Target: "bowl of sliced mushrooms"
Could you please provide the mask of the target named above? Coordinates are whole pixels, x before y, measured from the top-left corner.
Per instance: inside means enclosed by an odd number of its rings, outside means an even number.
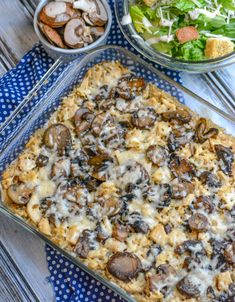
[[[106,0],[61,0],[52,1],[42,0],[37,7],[34,16],[34,29],[40,41],[50,56],[56,59],[60,57],[65,60],[70,60],[74,59],[79,55],[100,46],[105,44],[111,27],[112,17],[111,10]]]

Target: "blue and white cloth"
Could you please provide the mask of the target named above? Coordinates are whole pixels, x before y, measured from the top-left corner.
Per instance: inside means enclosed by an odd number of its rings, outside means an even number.
[[[115,293],[99,282],[94,279],[63,256],[51,247],[47,246],[45,249],[50,275],[49,279],[54,289],[56,301],[71,302],[103,302],[107,301],[112,302],[123,302],[124,300]],[[37,43],[21,60],[18,65],[0,79],[0,122],[1,124],[19,104],[28,93],[35,85],[52,65],[54,61],[47,54],[41,45]],[[133,52],[135,52],[131,46],[124,38],[114,17],[110,34],[108,40],[108,44],[113,44],[124,47]],[[176,81],[181,82],[180,76],[178,72],[169,70],[161,66],[154,64],[158,69],[165,73]],[[110,2],[111,8],[114,13],[113,2]],[[62,71],[63,67],[56,72],[58,73]]]

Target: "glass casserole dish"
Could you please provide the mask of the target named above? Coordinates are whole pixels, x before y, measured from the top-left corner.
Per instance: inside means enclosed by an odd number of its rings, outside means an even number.
[[[165,88],[170,95],[174,96],[183,97],[191,100],[192,110],[197,111],[201,115],[210,113],[212,120],[227,129],[229,133],[234,133],[234,128],[235,120],[216,108],[173,81],[163,75],[157,70],[129,52],[119,47],[111,46],[106,46],[98,49],[89,54],[80,61],[76,61],[69,65],[59,76],[55,83],[53,83],[48,91],[41,97],[44,90],[38,92],[38,94],[31,99],[26,99],[17,113],[14,120],[11,119],[2,126],[1,137],[1,147],[0,168],[2,172],[9,163],[16,158],[34,131],[42,126],[48,119],[58,106],[61,98],[69,92],[75,84],[79,83],[83,79],[85,72],[95,64],[105,61],[120,61],[123,65],[127,67],[137,75],[144,77],[147,81],[155,84],[160,88]],[[69,254],[53,243],[45,236],[26,223],[9,210],[1,200],[1,211],[11,217],[25,227],[38,235],[51,245],[56,248],[68,257],[75,263],[100,281],[104,283],[109,287],[117,291],[121,296],[129,301],[133,301],[132,297],[128,295],[122,290],[93,271],[89,269],[80,261]],[[36,98],[37,104],[33,106],[33,98]],[[18,119],[21,123],[17,124]]]

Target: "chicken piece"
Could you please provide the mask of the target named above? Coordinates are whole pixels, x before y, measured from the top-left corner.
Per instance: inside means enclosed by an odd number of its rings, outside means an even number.
[[[234,48],[234,43],[228,39],[224,38],[223,39],[213,38],[209,38],[206,42],[205,52],[205,56],[209,59],[212,59],[223,56],[232,52],[233,52]]]

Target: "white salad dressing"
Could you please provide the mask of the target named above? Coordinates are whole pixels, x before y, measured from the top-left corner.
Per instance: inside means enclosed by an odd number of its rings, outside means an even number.
[[[174,21],[175,20],[161,19],[160,21],[160,25],[164,27],[171,27],[173,25]]]
[[[202,9],[198,8],[192,11],[189,11],[188,13],[191,19],[191,20],[195,20],[198,19],[199,15],[203,14],[204,15],[208,17],[209,18],[215,18],[219,13],[220,15],[220,11],[221,5],[218,5],[218,7],[215,11],[211,12],[205,9]]]
[[[146,40],[145,42],[150,45],[160,42],[166,42],[168,43],[174,40],[174,35],[163,35],[165,36],[151,38]]]
[[[128,15],[124,15],[121,22],[122,25],[127,25],[132,23],[132,20],[130,14],[126,14]]]
[[[151,22],[145,17],[143,17],[142,22],[145,27],[148,28],[153,26]]]

